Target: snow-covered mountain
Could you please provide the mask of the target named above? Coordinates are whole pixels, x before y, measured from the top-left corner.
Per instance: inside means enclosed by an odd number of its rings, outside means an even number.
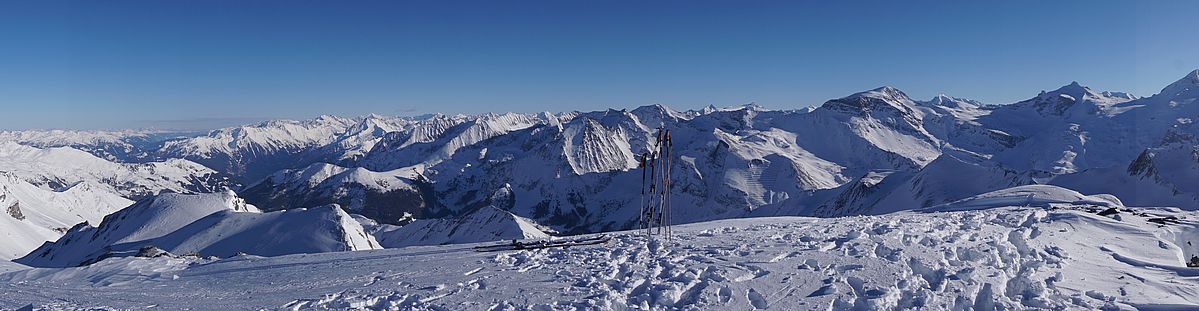
[[[118,163],[99,158],[89,153],[69,147],[57,147],[42,149],[12,142],[1,142],[0,147],[0,171],[16,176],[28,182],[50,190],[60,190],[69,188],[77,184],[86,182],[129,198],[139,198],[163,192],[212,192],[235,186],[228,176],[193,162],[179,159],[169,159],[159,162],[133,163]]]
[[[0,254],[28,266],[69,268],[32,269],[0,260],[0,308],[41,306],[47,296],[74,295],[71,303],[129,308],[153,305],[175,308],[212,297],[212,308],[536,309],[540,308],[669,309],[687,306],[716,309],[1113,309],[1185,309],[1199,303],[1191,265],[1199,265],[1199,230],[1194,220],[1199,200],[1199,74],[1198,69],[1149,97],[1095,90],[1075,82],[1017,103],[996,105],[943,95],[921,102],[892,87],[882,87],[797,110],[771,110],[755,105],[682,111],[660,105],[586,112],[398,117],[324,117],[303,121],[280,120],[211,131],[207,135],[166,137],[137,132],[24,131],[0,133]],[[638,157],[653,149],[661,130],[673,139],[669,172],[677,241],[669,242],[617,231],[609,246],[480,253],[455,244],[616,231],[635,228],[646,191]],[[219,280],[246,279],[229,289]]]
[[[147,150],[148,158],[166,160],[145,165],[176,167],[175,173],[129,174],[137,182],[154,182],[144,189],[166,189],[208,171],[171,161],[195,160],[218,174],[228,174],[249,186],[239,190],[251,202],[269,211],[334,204],[383,224],[400,225],[423,219],[431,222],[463,219],[492,205],[492,194],[506,190],[512,203],[498,210],[559,233],[576,234],[633,228],[644,190],[637,158],[653,148],[659,129],[669,130],[674,143],[671,160],[672,203],[677,223],[752,216],[800,215],[833,216],[888,213],[930,207],[1013,186],[1052,184],[1091,194],[1111,193],[1133,206],[1173,206],[1190,210],[1199,209],[1199,195],[1187,185],[1194,183],[1199,112],[1199,71],[1194,71],[1149,98],[1092,89],[1074,82],[1016,103],[995,105],[944,95],[916,101],[894,87],[882,87],[831,100],[813,109],[771,110],[755,105],[681,111],[657,104],[629,110],[528,114],[436,115],[421,117],[324,117],[303,121],[280,120],[212,131],[206,135],[166,140],[159,149]],[[88,166],[68,171],[55,167],[28,169],[27,160],[10,160],[9,170],[46,189],[60,189],[85,176],[106,185],[122,184],[124,179]],[[519,222],[506,222],[504,230],[520,231]],[[13,149],[36,148],[10,143],[4,149]],[[10,152],[9,159],[22,159],[21,152]],[[114,190],[131,197],[130,191],[114,186]],[[113,144],[129,143],[118,135]],[[39,135],[37,141],[56,141]]]
[[[363,215],[381,222],[395,224],[413,217],[430,217],[425,214],[433,209],[427,208],[419,183],[415,179],[419,177],[414,171],[401,169],[385,172],[376,172],[360,167],[348,168],[326,163],[317,163],[300,170],[282,170],[241,192],[247,200],[267,211],[281,210],[301,206],[317,206],[329,204],[338,204],[352,213]]]
[[[107,216],[97,226],[81,223],[69,229],[63,237],[52,243],[46,243],[27,255],[14,261],[25,265],[43,267],[66,267],[92,263],[109,257],[134,256],[145,247],[154,247],[178,255],[195,253],[206,256],[228,257],[241,253],[271,256],[287,254],[378,249],[378,243],[362,229],[361,225],[337,206],[263,213],[231,192],[206,194],[163,194],[142,200]]]
[[[97,224],[103,217],[133,203],[115,193],[104,190],[106,187],[88,182],[82,182],[60,191],[49,190],[33,185],[10,173],[0,171],[0,207],[5,213],[0,215],[0,255],[0,260],[7,260],[25,255],[45,242],[57,240],[70,228],[81,222]]]
[[[511,186],[505,186],[491,195],[487,205],[461,216],[433,219],[412,220],[400,226],[386,225],[374,226],[371,230],[382,246],[390,248],[418,245],[431,245],[469,243],[502,240],[515,240],[545,238],[549,237],[547,228],[537,225],[534,221],[515,215],[508,211],[515,203]]]
[[[148,130],[97,131],[59,130],[27,130],[25,131],[0,131],[0,142],[12,142],[40,148],[69,147],[89,152],[101,158],[116,162],[140,162],[154,159],[156,150],[160,149],[166,141],[193,137],[203,134],[194,132],[183,132]]]
[[[354,120],[330,116],[323,116],[313,120],[302,121],[280,120],[263,122],[258,124],[215,130],[204,136],[166,142],[159,154],[164,157],[188,159],[217,170],[243,177],[242,181],[248,183],[281,169],[292,168],[312,150],[334,142],[338,136],[354,125]]]

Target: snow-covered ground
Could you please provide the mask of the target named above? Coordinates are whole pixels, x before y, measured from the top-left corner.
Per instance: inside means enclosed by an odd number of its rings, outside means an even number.
[[[1117,207],[1118,215],[1096,215],[1112,202],[1068,200],[1071,193],[1045,188],[986,195],[959,202],[955,212],[911,211],[885,215],[832,218],[781,217],[732,219],[677,226],[673,241],[649,240],[635,232],[616,232],[609,244],[569,248],[475,253],[469,244],[271,257],[241,256],[217,260],[193,258],[113,258],[85,267],[57,269],[25,269],[0,275],[0,308],[18,308],[29,305],[66,309],[80,307],[228,310],[245,309],[405,309],[456,310],[690,309],[861,310],[911,308],[943,310],[1048,309],[1183,309],[1199,307],[1199,269],[1186,267],[1184,260],[1199,253],[1199,214],[1174,209]],[[1015,204],[1016,193],[1024,195],[1028,206],[1001,206]],[[1156,219],[1169,216],[1180,218],[1159,223]],[[0,264],[0,271],[15,269]]]

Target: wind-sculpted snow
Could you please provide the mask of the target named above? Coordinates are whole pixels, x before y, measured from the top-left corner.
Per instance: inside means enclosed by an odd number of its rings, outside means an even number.
[[[1186,309],[1199,303],[1199,275],[1183,263],[1199,252],[1196,213],[1169,209],[1120,208],[1116,215],[1095,215],[1108,206],[1074,203],[1075,194],[1043,189],[1015,189],[1006,193],[1046,204],[1028,206],[1012,201],[987,208],[948,212],[909,212],[878,216],[835,218],[774,217],[725,220],[677,226],[675,241],[649,240],[633,232],[610,233],[614,240],[604,245],[519,251],[473,252],[470,244],[272,257],[241,256],[216,260],[190,257],[112,258],[87,267],[59,269],[25,269],[0,275],[0,308],[18,308],[23,306],[137,308],[149,305],[167,309],[412,310],[573,310],[586,309],[859,310]],[[65,301],[47,302],[43,297],[71,297]],[[1163,224],[1154,220],[1166,217],[1180,219]]]

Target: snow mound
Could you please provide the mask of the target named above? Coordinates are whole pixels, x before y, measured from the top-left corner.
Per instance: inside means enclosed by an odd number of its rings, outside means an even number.
[[[1014,206],[1048,207],[1055,205],[1076,205],[1110,207],[1125,207],[1117,197],[1110,195],[1084,195],[1073,190],[1049,185],[1025,185],[994,191],[960,200],[923,209],[922,211],[931,212],[972,210]]]
[[[203,256],[231,257],[240,253],[263,256],[274,256],[290,254],[367,250],[381,248],[372,236],[368,235],[352,217],[335,204],[316,208],[304,208],[268,213],[240,212],[232,210],[225,210],[209,215],[164,236],[142,242],[111,248],[114,252],[134,249],[134,245],[153,245],[175,254],[197,253]]]
[[[193,195],[169,193],[145,199],[104,217],[97,228],[83,222],[69,229],[63,237],[52,243],[48,242],[27,255],[14,261],[33,266],[74,266],[103,255],[107,249],[120,244],[128,244],[160,237],[180,229],[204,217],[214,213],[227,210],[254,213],[258,212],[257,208],[247,204],[230,191],[219,193]]]

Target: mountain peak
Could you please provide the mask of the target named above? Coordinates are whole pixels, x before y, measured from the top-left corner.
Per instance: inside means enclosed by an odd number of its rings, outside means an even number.
[[[894,93],[903,93],[893,86],[886,85],[871,90],[869,90],[873,92]]]
[[[968,99],[954,97],[941,93],[929,100],[921,103],[928,106],[938,106],[956,108],[963,108],[968,106],[973,107],[977,107],[982,106],[982,103]]]
[[[867,91],[856,93],[843,98],[829,100],[820,107],[834,110],[851,112],[855,114],[864,113],[870,111],[889,111],[903,115],[909,115],[920,118],[919,113],[915,108],[916,103],[900,90],[890,86],[884,86]]]
[[[1082,85],[1076,81],[1072,81],[1071,83],[1061,87],[1049,93],[1065,94],[1076,98],[1080,98],[1088,93],[1091,93],[1091,89],[1087,87]]]
[[[907,95],[895,87],[889,86],[882,86],[871,90],[853,94],[841,99],[860,98],[867,97],[900,101],[911,100]]]
[[[1196,69],[1175,82],[1172,83],[1164,88],[1159,94],[1161,94],[1172,97],[1176,96],[1189,90],[1199,90],[1199,69]]]

